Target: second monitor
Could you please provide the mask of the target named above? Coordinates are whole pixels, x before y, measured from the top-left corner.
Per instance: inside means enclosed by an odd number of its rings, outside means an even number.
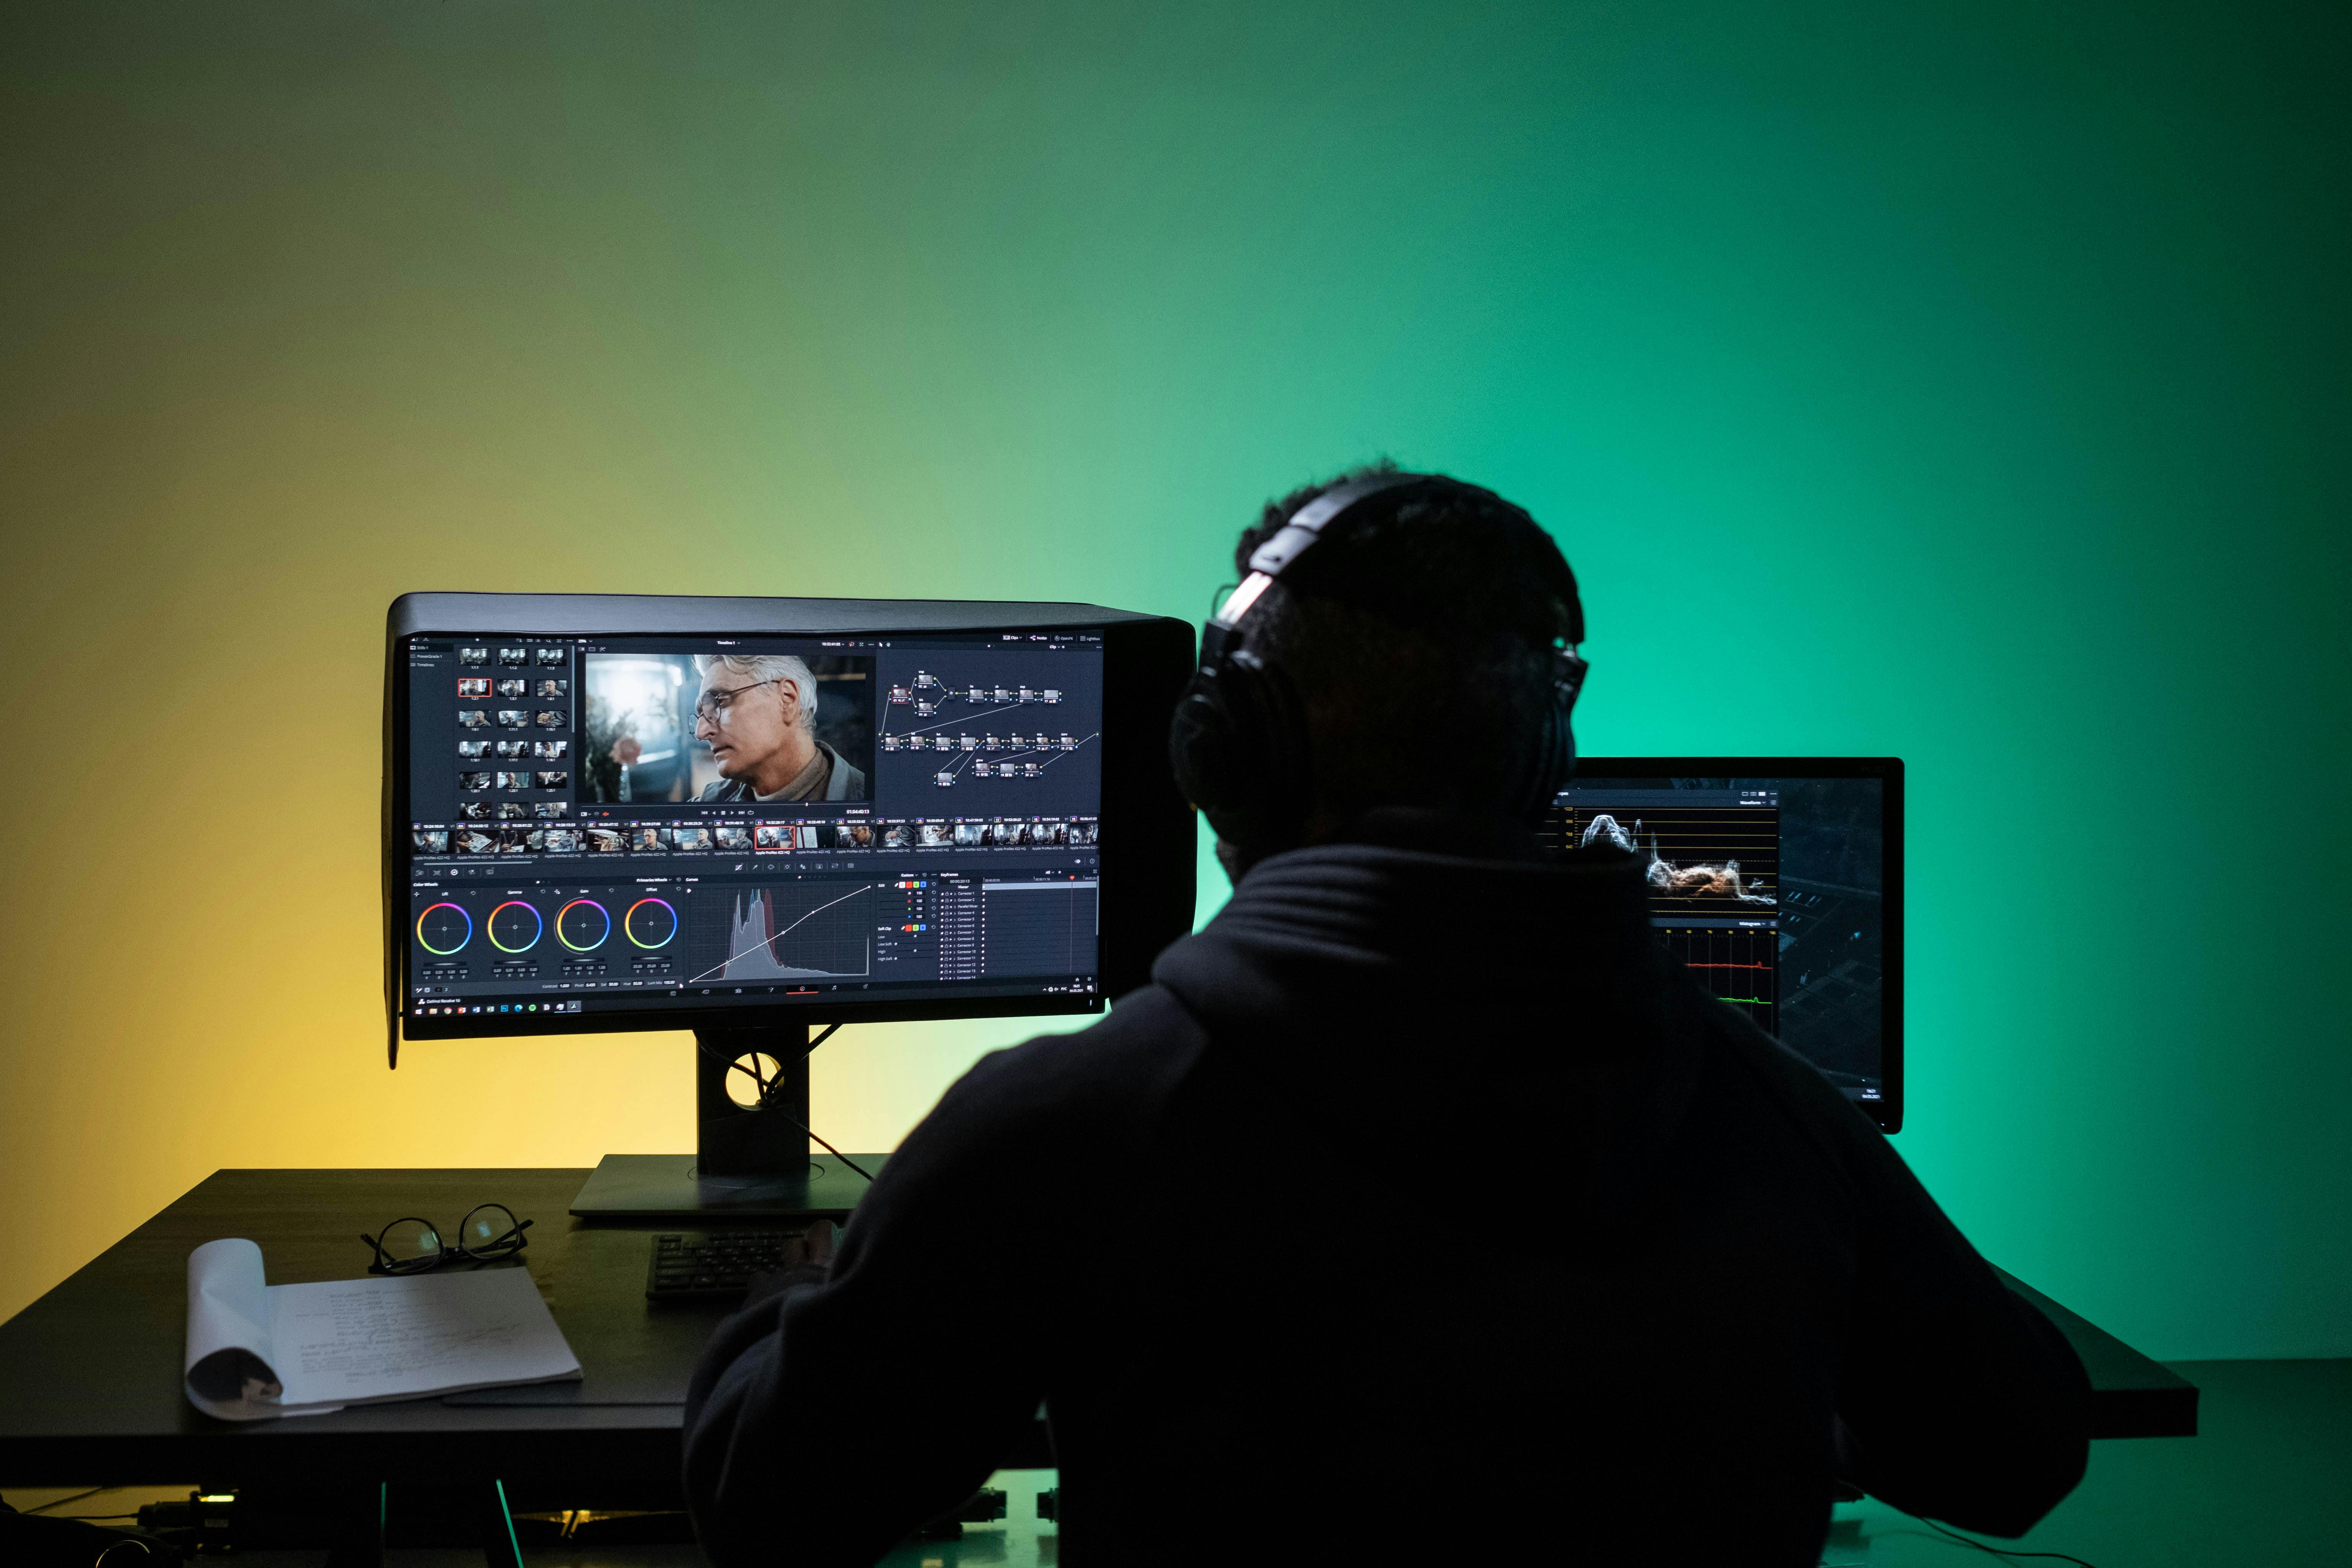
[[[1899,1131],[1903,1117],[1903,763],[1895,758],[1595,758],[1585,759],[1549,815],[1545,831],[1555,847],[1610,847],[1638,858],[1644,869],[1653,930],[1698,983],[1811,1064],[1886,1131]]]

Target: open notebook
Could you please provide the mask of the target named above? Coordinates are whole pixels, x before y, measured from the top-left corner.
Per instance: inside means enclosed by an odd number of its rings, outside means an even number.
[[[184,1375],[187,1396],[201,1411],[233,1421],[322,1413],[355,1404],[384,1402],[505,1385],[580,1378],[583,1371],[525,1268],[516,1265],[466,1271],[267,1286],[260,1247],[248,1239],[230,1238],[205,1243],[190,1254]]]

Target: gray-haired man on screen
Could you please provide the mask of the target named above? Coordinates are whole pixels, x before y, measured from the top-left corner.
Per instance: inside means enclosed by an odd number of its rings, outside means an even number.
[[[803,660],[790,655],[698,656],[702,680],[696,709],[695,738],[709,746],[722,778],[704,790],[698,798],[709,802],[784,801],[861,801],[868,798],[866,775],[813,733],[819,700],[817,681]]]

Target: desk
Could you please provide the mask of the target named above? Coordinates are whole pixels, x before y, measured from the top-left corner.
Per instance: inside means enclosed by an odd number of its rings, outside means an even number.
[[[678,1506],[680,1405],[654,1400],[676,1387],[723,1306],[650,1306],[642,1300],[645,1233],[675,1226],[615,1228],[572,1220],[565,1213],[587,1170],[219,1171],[0,1328],[0,1483],[21,1486],[204,1482],[247,1487],[367,1482],[447,1484],[495,1479],[612,1508]],[[568,1403],[477,1404],[429,1399],[343,1410],[335,1415],[236,1425],[200,1415],[181,1394],[187,1254],[199,1243],[240,1235],[261,1243],[271,1283],[352,1278],[367,1261],[359,1236],[400,1215],[421,1215],[446,1225],[484,1201],[499,1201],[535,1223],[523,1258],[589,1374],[583,1388],[516,1393]],[[2057,1304],[2016,1287],[2051,1314],[2081,1354],[2095,1385],[2096,1436],[2190,1436],[2196,1431],[2197,1388]],[[1041,1427],[1003,1468],[1050,1467]]]

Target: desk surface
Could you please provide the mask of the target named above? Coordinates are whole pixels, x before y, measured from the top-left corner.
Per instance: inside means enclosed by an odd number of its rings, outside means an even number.
[[[198,1414],[181,1393],[187,1253],[206,1240],[241,1235],[260,1242],[272,1284],[355,1278],[369,1261],[361,1236],[402,1215],[420,1215],[448,1227],[477,1203],[499,1201],[534,1223],[522,1258],[567,1336],[597,1337],[577,1304],[564,1300],[565,1267],[583,1226],[565,1214],[586,1170],[232,1170],[217,1172],[0,1328],[0,1471],[13,1486],[97,1475],[110,1483],[341,1479],[358,1475],[394,1481],[496,1476],[668,1479],[677,1474],[681,1408],[675,1405],[451,1406],[435,1398],[352,1408],[337,1414],[236,1425]],[[701,1310],[700,1333],[721,1314]]]
[[[376,1170],[236,1170],[217,1172],[0,1328],[0,1479],[11,1486],[370,1479],[447,1481],[473,1477],[593,1486],[603,1497],[644,1490],[649,1501],[675,1491],[684,1373],[724,1305],[650,1305],[643,1300],[644,1234],[677,1226],[606,1226],[572,1220],[566,1212],[586,1169]],[[197,1244],[243,1235],[261,1244],[272,1284],[353,1278],[368,1261],[360,1236],[403,1214],[452,1225],[476,1203],[499,1201],[535,1222],[523,1259],[588,1373],[584,1384],[513,1395],[562,1403],[476,1404],[427,1399],[240,1426],[197,1414],[181,1393],[187,1255]],[[2093,1376],[2099,1436],[2187,1436],[2196,1431],[2196,1388],[2062,1307],[2019,1285],[2068,1334]],[[1043,1451],[1005,1457],[1006,1467],[1051,1464]]]

